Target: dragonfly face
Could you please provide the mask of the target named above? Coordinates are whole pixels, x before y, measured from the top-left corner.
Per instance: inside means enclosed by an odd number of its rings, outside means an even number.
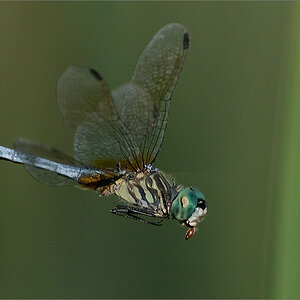
[[[185,188],[180,191],[172,203],[171,209],[171,213],[172,217],[179,221],[182,225],[190,228],[186,235],[186,239],[190,238],[195,232],[195,228],[198,224],[204,218],[207,213],[206,203],[204,194],[196,187],[191,187],[189,188]]]
[[[95,190],[102,195],[116,194],[123,199],[128,205],[118,205],[110,211],[117,215],[155,225],[162,225],[161,222],[154,222],[147,220],[148,217],[164,219],[171,216],[176,219],[184,226],[190,227],[185,237],[190,238],[194,234],[196,226],[203,218],[207,211],[204,194],[195,187],[183,188],[175,183],[173,179],[153,166],[162,145],[166,131],[172,97],[189,48],[189,35],[182,25],[174,23],[165,26],[158,31],[142,53],[138,61],[131,81],[115,90],[110,91],[102,76],[94,69],[82,67],[70,67],[59,77],[57,87],[57,97],[59,108],[67,125],[74,134],[74,156],[71,157],[51,147],[23,139],[16,140],[13,149],[0,146],[0,158],[24,165],[29,173],[38,180],[49,185],[61,185],[74,184],[82,188]]]

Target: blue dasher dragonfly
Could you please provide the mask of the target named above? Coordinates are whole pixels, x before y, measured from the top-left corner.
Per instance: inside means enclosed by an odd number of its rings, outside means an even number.
[[[110,211],[114,214],[149,224],[160,226],[163,219],[170,218],[176,219],[183,226],[188,228],[185,238],[189,239],[195,232],[197,224],[205,217],[207,210],[205,197],[198,188],[179,185],[169,176],[157,169],[153,165],[162,145],[167,125],[172,96],[189,48],[189,34],[182,25],[173,23],[165,26],[159,30],[144,50],[139,59],[132,80],[111,93],[100,74],[93,69],[78,67],[69,67],[59,78],[57,86],[57,97],[60,110],[66,123],[74,133],[74,157],[69,156],[56,149],[24,139],[16,139],[13,149],[0,146],[0,158],[24,165],[28,172],[40,182],[50,185],[62,185],[73,184],[83,188],[95,190],[102,195],[115,194],[124,200],[122,205],[118,205]]]

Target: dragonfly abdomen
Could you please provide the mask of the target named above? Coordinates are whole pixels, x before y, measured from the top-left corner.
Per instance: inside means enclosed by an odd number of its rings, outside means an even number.
[[[151,174],[143,173],[131,174],[120,179],[116,181],[113,187],[114,193],[123,199],[131,204],[139,206],[143,208],[151,209],[155,211],[158,216],[165,216],[169,215],[169,209],[172,198],[174,194],[173,188],[163,176],[159,171]]]

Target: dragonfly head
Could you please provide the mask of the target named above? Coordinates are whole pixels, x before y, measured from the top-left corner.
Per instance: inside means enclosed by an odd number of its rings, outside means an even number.
[[[190,227],[186,234],[185,239],[189,239],[196,231],[196,227],[200,221],[204,218],[207,212],[207,209],[204,195],[198,188],[194,187],[189,187],[181,190],[173,201],[171,207],[171,213],[172,217],[179,221],[183,226]]]

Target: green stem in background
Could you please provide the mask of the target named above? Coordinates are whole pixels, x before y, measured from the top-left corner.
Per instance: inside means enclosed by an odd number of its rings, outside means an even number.
[[[300,13],[298,7],[299,3],[296,3],[293,11],[291,25],[292,34],[291,35],[291,55],[290,60],[291,64],[291,82],[288,83],[289,89],[287,96],[288,109],[285,127],[284,145],[283,168],[281,175],[281,184],[279,194],[279,207],[278,214],[279,218],[277,222],[278,227],[274,228],[275,234],[275,245],[273,261],[275,265],[273,276],[273,290],[270,296],[273,298],[298,298],[300,294],[300,286],[299,282],[300,278],[300,41],[299,37],[300,31]]]

